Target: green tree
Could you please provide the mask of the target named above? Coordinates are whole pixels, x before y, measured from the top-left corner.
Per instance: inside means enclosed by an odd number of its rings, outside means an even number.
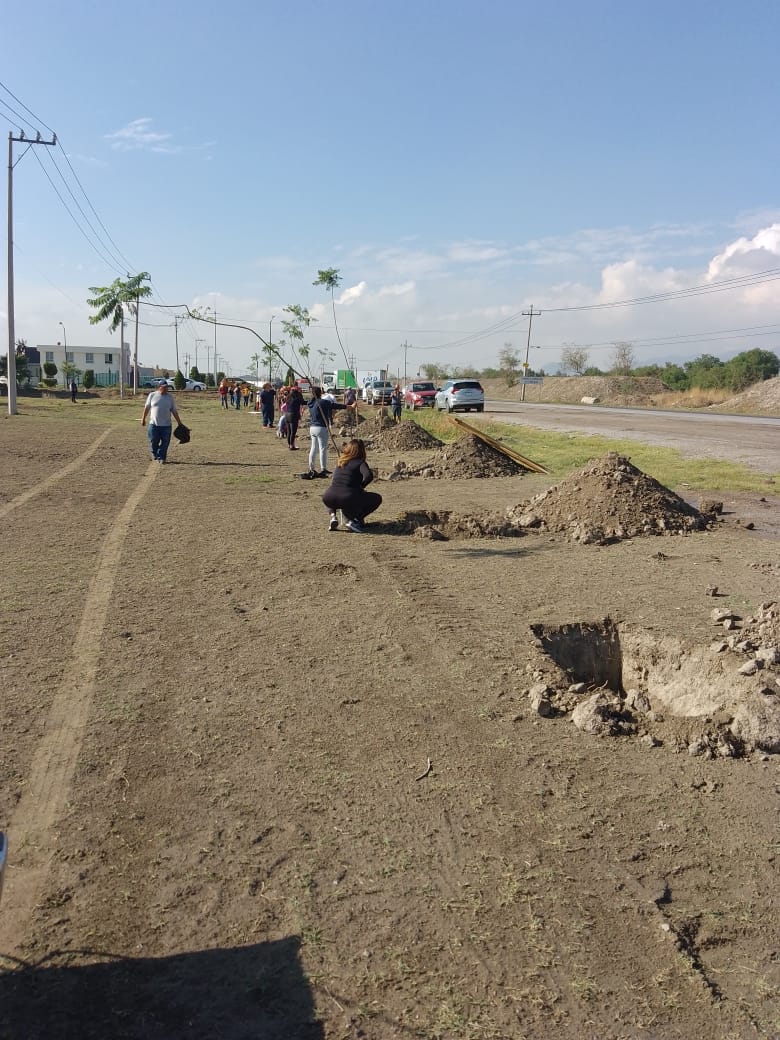
[[[65,362],[62,369],[64,385],[67,387],[74,378],[78,381],[78,379],[82,373],[73,362]]]
[[[42,365],[45,375],[42,381],[44,385],[51,388],[57,385],[57,378],[58,369],[56,363],[47,361]]]
[[[290,317],[281,321],[282,327],[289,340],[289,344],[296,362],[309,379],[311,379],[308,366],[308,360],[310,349],[304,341],[305,332],[316,319],[311,316],[307,308],[297,305],[289,305],[283,309]]]
[[[704,354],[691,361],[685,362],[684,368],[690,382],[690,386],[702,389],[716,389],[724,386],[724,363],[714,355]]]
[[[740,391],[747,387],[778,375],[780,368],[780,360],[776,354],[770,351],[754,349],[737,355],[725,363],[724,382],[731,390]]]
[[[338,269],[331,268],[318,271],[317,279],[313,282],[313,286],[323,286],[326,290],[330,292],[331,297],[334,325],[340,347],[346,363],[346,368],[350,367],[348,359],[341,339],[336,317],[334,291],[341,283],[341,277]]]
[[[424,363],[420,368],[426,379],[440,384],[448,378],[449,367],[433,363]]]
[[[671,362],[667,362],[661,372],[660,376],[665,386],[672,390],[679,391],[684,391],[690,389],[690,380],[683,367]]]
[[[150,275],[145,271],[124,280],[117,278],[107,287],[89,287],[92,297],[87,299],[87,304],[97,312],[89,317],[89,322],[94,325],[108,320],[110,334],[120,327],[120,355],[119,376],[120,396],[123,396],[124,380],[123,361],[125,313],[136,316],[136,344],[135,357],[137,362],[138,312],[138,303],[140,299],[148,297],[152,291],[150,286],[143,283],[150,281]],[[137,373],[137,364],[133,370]]]
[[[221,382],[225,379],[226,375],[227,374],[223,371],[219,371],[216,373],[216,377],[217,383]]]
[[[182,371],[178,369],[174,377],[174,390],[180,391],[184,389],[186,384],[186,379]]]
[[[15,344],[14,361],[16,381],[17,386],[23,383],[29,382],[30,378],[27,355],[27,342],[23,339],[18,339]],[[8,377],[8,357],[4,354],[0,360],[0,376]]]
[[[83,387],[87,390],[91,389],[94,386],[95,382],[94,370],[90,369],[85,370],[82,382]]]

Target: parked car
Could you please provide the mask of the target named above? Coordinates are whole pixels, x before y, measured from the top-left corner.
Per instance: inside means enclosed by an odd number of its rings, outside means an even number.
[[[393,384],[385,380],[374,380],[368,387],[368,403],[372,405],[383,404],[389,404],[393,389]]]
[[[202,391],[206,390],[206,384],[200,381],[194,380],[188,378],[186,380],[184,389],[188,391]]]
[[[435,408],[449,412],[460,410],[470,412],[472,408],[478,412],[484,412],[484,391],[481,385],[477,380],[469,379],[461,379],[457,380],[447,380],[436,394],[435,399]]]
[[[410,384],[404,388],[404,408],[414,410],[419,408],[428,407],[433,407],[436,395],[436,388],[434,383],[429,381],[418,381]]]

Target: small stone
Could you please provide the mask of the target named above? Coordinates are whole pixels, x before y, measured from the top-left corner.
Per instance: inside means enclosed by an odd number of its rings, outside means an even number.
[[[645,746],[650,748],[654,748],[660,746],[660,741],[651,734],[648,733],[643,735],[640,739],[640,743]]]
[[[750,676],[755,674],[759,670],[760,664],[755,660],[750,660],[737,669],[737,673],[744,676]]]

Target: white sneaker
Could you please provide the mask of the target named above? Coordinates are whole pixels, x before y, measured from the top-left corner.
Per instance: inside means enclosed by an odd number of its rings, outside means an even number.
[[[355,520],[350,520],[346,525],[349,530],[354,533],[365,533],[365,530],[363,526]]]
[[[338,529],[339,523],[336,513],[330,513],[329,530],[331,531],[335,531]]]

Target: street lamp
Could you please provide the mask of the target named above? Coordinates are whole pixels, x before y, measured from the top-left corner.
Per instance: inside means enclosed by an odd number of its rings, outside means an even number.
[[[67,356],[67,342],[66,329],[63,322],[59,320],[58,324],[63,328],[63,336],[65,355],[63,369],[63,387],[66,388],[66,368],[68,359]]]

